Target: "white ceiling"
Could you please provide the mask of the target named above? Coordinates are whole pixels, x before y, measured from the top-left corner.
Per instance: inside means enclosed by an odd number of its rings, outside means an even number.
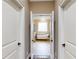
[[[33,1],[37,2],[44,1],[55,1],[53,0],[29,0],[32,2]]]

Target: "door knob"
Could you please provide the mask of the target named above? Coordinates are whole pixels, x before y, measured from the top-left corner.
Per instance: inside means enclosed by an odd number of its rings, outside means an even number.
[[[48,38],[50,38],[50,35],[48,35]]]
[[[31,40],[34,42],[35,42],[35,40]]]
[[[22,43],[18,42],[18,46],[22,45],[20,44]]]
[[[63,47],[67,46],[64,44],[66,43],[62,44]]]
[[[50,41],[53,42],[53,40]]]

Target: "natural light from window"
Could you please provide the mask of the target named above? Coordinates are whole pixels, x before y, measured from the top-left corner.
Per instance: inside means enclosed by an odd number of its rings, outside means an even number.
[[[38,25],[38,31],[41,32],[47,32],[48,30],[48,26],[47,22],[39,22]]]

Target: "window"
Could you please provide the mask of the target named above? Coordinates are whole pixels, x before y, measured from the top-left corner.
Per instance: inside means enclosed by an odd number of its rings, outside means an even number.
[[[47,22],[39,22],[38,25],[38,31],[41,32],[47,32],[48,27]]]

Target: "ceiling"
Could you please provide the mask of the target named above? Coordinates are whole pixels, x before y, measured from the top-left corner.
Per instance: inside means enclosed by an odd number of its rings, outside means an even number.
[[[53,0],[30,0],[30,2],[35,2],[46,1],[55,1]]]

